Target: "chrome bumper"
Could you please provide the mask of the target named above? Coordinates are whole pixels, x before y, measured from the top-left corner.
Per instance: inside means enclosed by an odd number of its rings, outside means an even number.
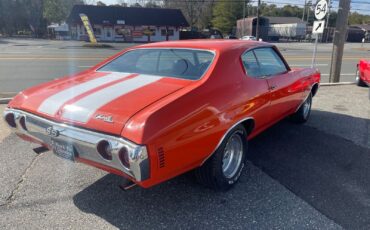
[[[112,168],[119,170],[133,178],[138,182],[148,179],[150,175],[149,168],[149,162],[147,150],[145,146],[138,145],[125,139],[100,133],[78,128],[65,124],[57,123],[20,110],[10,109],[6,109],[4,112],[4,119],[10,113],[14,115],[15,127],[10,127],[14,133],[28,136],[46,145],[50,149],[52,139],[70,143],[76,150],[78,154],[77,158],[82,158]],[[102,157],[97,150],[97,144],[103,140],[108,141],[111,147],[112,159],[108,160]],[[124,166],[120,160],[118,154],[119,150],[123,147],[127,147],[128,153],[129,167]],[[51,136],[50,129],[57,132],[59,134]]]

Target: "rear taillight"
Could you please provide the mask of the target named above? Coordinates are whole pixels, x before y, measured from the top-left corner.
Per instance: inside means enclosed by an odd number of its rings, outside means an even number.
[[[16,128],[15,115],[13,113],[9,113],[5,115],[5,120],[10,127],[15,128]]]
[[[121,162],[123,166],[125,166],[127,168],[131,167],[130,166],[129,160],[129,156],[128,149],[126,147],[122,147],[119,151],[118,155]]]
[[[97,145],[97,149],[98,153],[105,159],[108,160],[112,160],[112,156],[110,143],[108,141],[104,140],[100,141]]]

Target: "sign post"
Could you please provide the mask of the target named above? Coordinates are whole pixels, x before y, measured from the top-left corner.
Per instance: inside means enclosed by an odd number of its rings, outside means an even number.
[[[315,39],[315,43],[312,60],[312,64],[311,67],[314,68],[315,66],[316,57],[318,41],[319,34],[321,34],[324,32],[325,24],[325,20],[323,20],[325,17],[328,11],[328,5],[326,0],[321,0],[316,4],[315,9],[315,18],[318,20],[313,22],[312,34],[315,34],[316,38]]]

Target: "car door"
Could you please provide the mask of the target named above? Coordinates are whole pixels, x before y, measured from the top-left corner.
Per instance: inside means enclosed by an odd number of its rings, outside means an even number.
[[[246,73],[245,81],[243,81],[244,87],[243,87],[247,95],[248,101],[246,102],[248,109],[249,107],[248,115],[253,117],[255,121],[255,127],[257,132],[262,129],[266,127],[271,119],[268,113],[269,108],[270,104],[270,97],[267,80],[262,76],[260,72],[260,68],[254,53],[252,49],[244,53],[241,57],[242,62]]]
[[[269,115],[273,122],[285,116],[294,111],[302,100],[302,91],[300,86],[301,82],[299,77],[295,76],[286,63],[283,59],[280,53],[273,47],[263,47],[254,49],[254,52],[260,68],[260,74],[263,75],[267,82],[269,87],[270,97],[270,102]]]

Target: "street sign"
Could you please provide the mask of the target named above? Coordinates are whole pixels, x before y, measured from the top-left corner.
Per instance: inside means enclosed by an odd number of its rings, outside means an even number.
[[[326,21],[323,20],[319,21],[314,21],[313,25],[312,34],[322,34],[324,32],[325,22]]]
[[[315,17],[317,20],[321,20],[324,19],[328,11],[328,5],[326,0],[321,0],[316,4],[315,9]]]

